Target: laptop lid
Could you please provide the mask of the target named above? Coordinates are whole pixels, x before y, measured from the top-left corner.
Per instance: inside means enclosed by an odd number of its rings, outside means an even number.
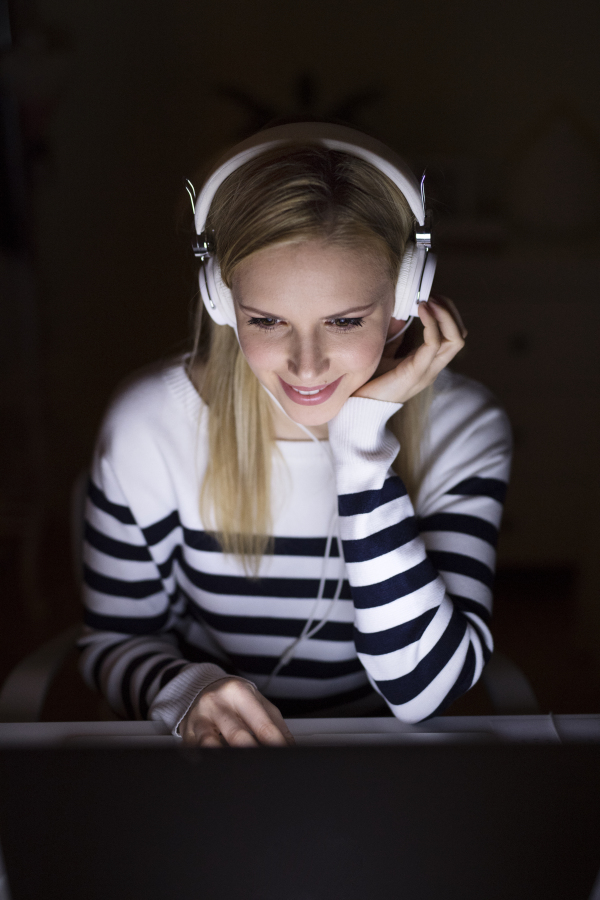
[[[126,747],[0,748],[0,835],[13,900],[109,900],[172,900],[343,900],[363,900],[367,898],[515,900],[589,898],[600,863],[600,748],[594,744],[430,744],[380,747],[299,747],[286,750],[189,750],[172,747]]]

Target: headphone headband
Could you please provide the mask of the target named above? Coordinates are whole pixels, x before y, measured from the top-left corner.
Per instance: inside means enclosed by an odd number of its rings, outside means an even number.
[[[219,162],[204,184],[195,206],[195,222],[197,234],[201,234],[204,230],[211,204],[218,189],[228,176],[247,162],[264,152],[277,146],[293,143],[314,143],[364,159],[386,175],[397,185],[404,195],[420,226],[424,225],[425,217],[420,188],[415,176],[399,156],[379,141],[349,127],[323,123],[302,122],[276,126],[261,131],[235,146]]]
[[[363,159],[385,175],[397,186],[406,199],[418,223],[415,243],[407,242],[396,293],[394,318],[407,318],[415,315],[418,302],[428,298],[435,269],[435,256],[430,252],[431,236],[425,210],[422,189],[412,172],[400,157],[380,141],[350,127],[318,122],[301,122],[281,125],[265,129],[233,147],[218,163],[206,180],[195,203],[195,227],[197,236],[193,252],[204,261],[200,274],[200,288],[205,305],[211,316],[219,324],[228,324],[236,328],[232,295],[222,282],[218,265],[206,234],[206,222],[211,204],[218,189],[228,176],[247,162],[275,147],[298,144],[316,144]]]

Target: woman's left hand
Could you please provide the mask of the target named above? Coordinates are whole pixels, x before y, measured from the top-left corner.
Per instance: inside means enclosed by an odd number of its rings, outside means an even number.
[[[360,387],[352,396],[401,403],[405,402],[433,383],[441,370],[447,366],[464,345],[467,334],[459,314],[454,305],[448,298],[438,296],[418,305],[418,313],[424,327],[424,341],[422,345],[400,360],[384,355],[372,379]]]

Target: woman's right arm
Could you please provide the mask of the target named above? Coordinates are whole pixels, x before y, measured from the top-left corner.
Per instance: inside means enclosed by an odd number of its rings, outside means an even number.
[[[115,712],[126,718],[158,718],[174,729],[200,690],[228,674],[207,655],[205,660],[192,663],[185,659],[179,647],[174,627],[184,611],[182,598],[177,598],[173,568],[179,552],[179,535],[181,531],[176,512],[144,528],[139,526],[109,460],[99,459],[90,478],[84,530],[84,615],[85,631],[80,641],[82,674],[87,683],[102,692]]]
[[[79,644],[82,651],[80,668],[88,685],[101,691],[117,714],[126,718],[149,718],[163,721],[172,731],[192,743],[215,747],[225,742],[242,746],[263,743],[278,745],[294,742],[278,710],[246,680],[227,673],[209,653],[194,648],[194,662],[187,660],[177,637],[188,604],[177,584],[175,570],[182,554],[183,533],[172,485],[172,478],[160,447],[152,441],[152,432],[129,416],[121,417],[110,413],[100,439],[89,485],[84,532],[84,564],[83,581],[85,630]]]

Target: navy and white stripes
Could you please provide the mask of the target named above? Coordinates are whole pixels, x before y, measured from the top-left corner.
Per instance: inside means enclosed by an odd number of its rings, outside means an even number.
[[[344,585],[327,622],[313,637],[300,643],[293,659],[269,682],[269,696],[288,716],[381,694],[398,718],[415,722],[434,714],[475,683],[492,648],[489,625],[496,538],[508,473],[510,440],[506,419],[484,388],[449,373],[442,375],[432,407],[428,442],[423,451],[424,480],[415,510],[399,477],[389,470],[398,445],[384,424],[397,406],[352,397],[330,426],[330,446],[335,465],[335,480],[325,455],[313,442],[277,442],[282,460],[274,460],[274,554],[264,559],[258,579],[248,579],[238,561],[223,554],[198,517],[198,490],[206,459],[205,414],[180,364],[144,377],[121,394],[109,412],[100,439],[91,479],[85,529],[85,592],[87,632],[83,640],[82,668],[87,681],[100,687],[115,710],[126,717],[161,717],[174,728],[200,688],[228,672],[239,674],[264,688],[277,662],[303,628],[312,611],[325,564],[325,588],[315,621],[323,617],[341,577]],[[334,537],[328,560],[323,559],[331,516],[337,505],[343,556]]]

